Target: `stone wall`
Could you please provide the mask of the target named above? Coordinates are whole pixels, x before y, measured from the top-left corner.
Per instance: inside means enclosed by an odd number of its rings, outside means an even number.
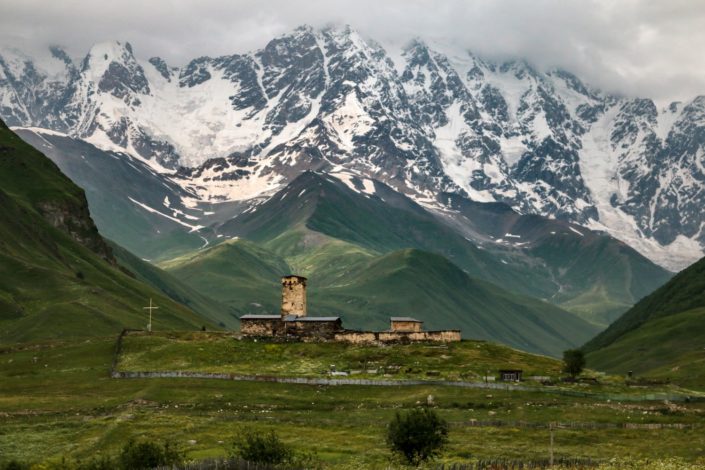
[[[407,332],[400,331],[378,332],[344,331],[334,335],[334,341],[344,342],[352,344],[394,343],[429,342],[455,342],[461,340],[460,330],[442,330],[440,331],[429,331]]]
[[[333,340],[335,333],[342,331],[342,322],[340,319],[333,321],[289,321],[285,322],[279,319],[241,319],[240,331],[244,336],[261,337],[288,337],[298,338],[304,341],[308,341]]]
[[[367,344],[374,343],[378,342],[378,333],[373,332],[353,331],[345,331],[337,333],[334,337],[334,340],[338,342],[343,342],[353,344]]]
[[[240,331],[243,335],[250,336],[279,336],[283,334],[283,322],[278,319],[241,319]]]
[[[303,341],[333,340],[336,333],[342,331],[342,321],[339,319],[335,321],[291,321],[286,323],[287,335],[296,336],[300,337]]]
[[[380,332],[344,330],[340,319],[328,321],[311,321],[303,320],[283,321],[279,319],[242,319],[240,329],[243,336],[260,337],[294,338],[305,342],[326,341],[334,341],[355,344],[401,343],[424,342],[454,342],[462,340],[460,330],[420,331],[384,331]]]

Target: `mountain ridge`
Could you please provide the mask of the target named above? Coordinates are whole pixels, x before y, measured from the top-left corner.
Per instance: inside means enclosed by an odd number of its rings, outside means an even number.
[[[704,258],[674,276],[670,281],[641,300],[607,329],[585,345],[586,351],[591,351],[608,346],[630,330],[637,328],[650,321],[697,308],[705,307],[705,258]]]
[[[659,263],[675,269],[689,264],[702,252],[705,222],[698,209],[705,201],[701,130],[705,125],[705,100],[700,98],[658,109],[651,100],[616,97],[592,89],[567,71],[539,71],[522,61],[495,62],[456,48],[415,40],[401,50],[386,49],[347,27],[315,29],[306,26],[274,39],[260,51],[213,58],[201,57],[178,69],[157,58],[138,60],[126,42],[97,46],[80,67],[66,65],[65,82],[52,81],[37,63],[33,74],[0,58],[4,79],[0,79],[0,116],[9,117],[12,125],[37,126],[68,133],[102,147],[129,153],[168,175],[177,170],[174,180],[207,201],[244,201],[278,189],[307,169],[331,171],[341,166],[365,177],[377,179],[418,200],[440,205],[434,194],[445,191],[467,196],[477,201],[503,201],[522,213],[536,213],[607,231]],[[50,101],[46,119],[32,119],[28,99],[36,95]],[[178,123],[166,117],[176,114],[189,116]],[[205,97],[206,107],[187,107]],[[50,100],[59,83],[66,85]]]
[[[545,300],[576,312],[596,325],[604,327],[640,298],[667,280],[669,275],[621,242],[563,222],[546,220],[538,216],[521,216],[506,206],[503,214],[479,215],[488,205],[472,202],[455,195],[449,205],[455,210],[444,217],[428,211],[409,198],[380,182],[344,173],[326,173],[304,172],[274,195],[214,229],[226,237],[239,237],[253,241],[287,259],[294,257],[307,264],[335,240],[341,253],[349,253],[362,263],[363,253],[348,248],[355,246],[365,251],[366,256],[376,256],[411,248],[441,255],[473,277],[500,286],[509,291]],[[476,222],[474,234],[462,231],[470,220]],[[504,229],[498,231],[484,222],[487,217]],[[335,279],[340,276],[328,268],[328,275]],[[509,228],[517,229],[512,233],[506,232]]]
[[[383,183],[341,168],[327,172],[302,172],[283,189],[251,201],[211,204],[198,201],[191,192],[183,190],[169,175],[160,174],[143,162],[126,154],[100,150],[88,143],[62,134],[23,129],[17,133],[56,162],[64,172],[85,188],[91,209],[102,233],[141,257],[156,264],[235,236],[248,237],[251,231],[262,232],[262,227],[242,222],[257,219],[257,224],[271,224],[272,232],[283,236],[274,252],[281,254],[302,240],[316,241],[317,231],[360,244],[375,252],[414,247],[440,252],[475,276],[524,294],[550,301],[578,313],[596,325],[604,327],[639,299],[667,280],[669,275],[620,242],[577,225],[536,215],[521,215],[504,203],[473,202],[457,194],[443,193],[436,196],[442,207],[428,199],[410,198]],[[285,228],[296,223],[302,226],[295,231],[282,233],[276,229],[277,224]],[[305,267],[309,261],[302,251],[293,267]],[[343,243],[337,245],[339,249],[361,255],[360,251]],[[228,229],[238,225],[246,231]]]

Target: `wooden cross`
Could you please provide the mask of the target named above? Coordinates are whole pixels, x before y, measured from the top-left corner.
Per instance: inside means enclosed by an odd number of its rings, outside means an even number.
[[[148,307],[144,307],[144,309],[149,310],[149,322],[147,328],[148,332],[152,332],[152,314],[153,310],[160,308],[156,306],[153,306],[151,297],[150,299],[150,303]]]

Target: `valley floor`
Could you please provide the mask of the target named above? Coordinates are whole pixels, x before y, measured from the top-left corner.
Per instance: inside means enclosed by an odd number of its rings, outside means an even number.
[[[612,401],[600,393],[582,397],[557,392],[549,387],[532,391],[473,389],[424,385],[402,387],[320,386],[196,379],[113,379],[109,378],[116,338],[101,338],[87,340],[26,345],[0,350],[0,460],[14,458],[30,462],[58,460],[63,456],[81,458],[117,451],[130,437],[170,440],[178,444],[191,459],[228,455],[235,435],[242,429],[276,430],[283,439],[297,449],[314,451],[324,463],[337,468],[384,468],[390,463],[383,437],[386,425],[396,411],[426,403],[430,394],[436,411],[451,423],[450,444],[441,462],[466,462],[476,458],[502,457],[530,459],[547,458],[550,422],[565,423],[555,433],[555,456],[607,459],[628,456],[653,459],[677,457],[692,462],[705,457],[705,401],[699,399],[683,402],[645,401],[647,390],[613,386],[632,397],[632,401]],[[220,368],[229,361],[239,373],[249,372],[236,365],[247,349],[263,357],[259,349],[281,349],[274,357],[260,359],[263,368],[286,363],[285,373],[304,376],[303,363],[313,371],[321,371],[303,351],[310,346],[322,362],[330,359],[322,345],[247,344],[231,339],[207,339],[197,334],[128,338],[119,366],[128,369],[191,367],[206,357],[214,358],[216,348],[205,346],[223,344]],[[419,368],[446,355],[451,363],[455,354],[431,349],[426,358],[417,351]],[[405,354],[392,348],[379,348],[377,362],[396,355],[395,363]],[[478,344],[462,342],[459,362],[468,360],[469,351]],[[544,366],[537,362],[537,372],[555,367],[556,362],[546,358]],[[348,350],[348,355],[370,355],[373,349]],[[181,343],[181,365],[176,361],[175,343]],[[516,352],[515,362],[526,361],[530,355]],[[592,386],[575,387],[592,393]],[[338,350],[339,367],[345,354]],[[160,355],[165,363],[155,363]],[[497,367],[485,362],[482,367]]]

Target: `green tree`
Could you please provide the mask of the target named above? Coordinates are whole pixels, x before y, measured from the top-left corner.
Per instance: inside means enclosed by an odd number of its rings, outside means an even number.
[[[563,356],[564,367],[564,371],[574,377],[580,374],[583,370],[585,366],[586,362],[583,351],[579,349],[573,349],[564,351]]]
[[[434,411],[428,408],[413,409],[406,413],[396,413],[395,417],[389,424],[387,428],[387,443],[392,452],[400,456],[409,464],[416,465],[439,455],[448,440],[448,423],[437,415]]]

